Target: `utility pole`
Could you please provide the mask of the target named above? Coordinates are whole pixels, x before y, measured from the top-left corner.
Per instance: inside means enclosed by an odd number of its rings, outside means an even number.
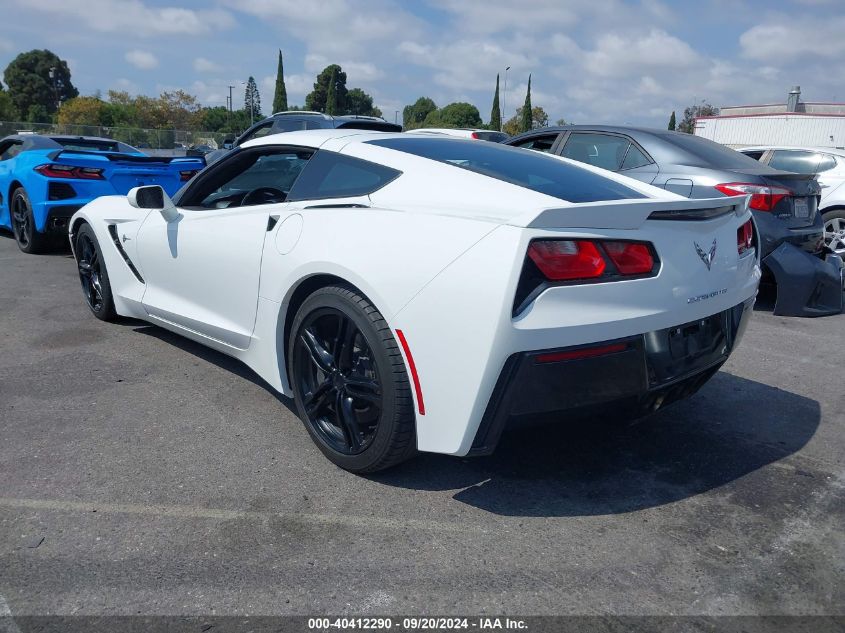
[[[228,85],[229,91],[229,98],[228,103],[229,107],[229,111],[231,114],[233,110],[232,91],[234,87],[233,85]]]
[[[395,112],[395,123],[398,124],[398,115],[399,111],[397,109]]]

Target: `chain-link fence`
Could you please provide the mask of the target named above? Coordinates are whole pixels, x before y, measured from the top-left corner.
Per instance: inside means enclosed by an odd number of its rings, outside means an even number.
[[[229,133],[167,129],[152,129],[121,127],[51,124],[16,122],[0,122],[0,138],[17,133],[57,134],[77,136],[91,136],[111,138],[131,145],[144,151],[148,149],[159,150],[182,150],[192,146],[206,145],[214,149],[221,147],[225,138],[234,136]]]

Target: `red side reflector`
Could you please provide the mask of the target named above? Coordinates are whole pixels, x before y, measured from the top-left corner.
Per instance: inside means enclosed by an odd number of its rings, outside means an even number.
[[[403,332],[397,328],[396,333],[405,355],[408,363],[414,385],[418,408],[420,415],[425,415],[425,409],[421,387],[415,363],[406,339]]]
[[[535,363],[550,363],[571,360],[575,360],[596,357],[624,351],[629,348],[627,343],[616,343],[600,346],[568,351],[555,352],[539,355],[535,357]]]
[[[753,225],[751,220],[749,220],[737,229],[737,244],[738,252],[740,255],[753,248]]]
[[[654,266],[654,260],[648,246],[642,243],[606,241],[601,244],[621,274],[625,275],[646,274],[651,272]]]
[[[528,249],[528,255],[546,277],[553,281],[563,281],[595,278],[602,275],[606,266],[604,259],[593,242],[586,240],[549,240],[532,242]]]

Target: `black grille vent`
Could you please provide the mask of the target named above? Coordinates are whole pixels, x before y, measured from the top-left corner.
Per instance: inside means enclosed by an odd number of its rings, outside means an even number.
[[[73,198],[77,195],[73,187],[67,183],[50,181],[48,185],[48,200],[63,200]]]

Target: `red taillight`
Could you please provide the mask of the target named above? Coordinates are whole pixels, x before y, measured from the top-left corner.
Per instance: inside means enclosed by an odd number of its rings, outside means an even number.
[[[470,136],[470,138],[474,139],[478,139],[480,138],[478,134],[476,132],[472,132]]]
[[[740,255],[753,248],[753,224],[751,220],[749,220],[737,229],[737,244],[738,252]]]
[[[528,250],[528,255],[546,277],[554,281],[567,281],[579,279],[589,279],[601,276],[606,268],[606,264],[604,259],[594,243],[588,240],[551,240],[547,241],[536,241],[531,243]]]
[[[535,357],[535,363],[548,363],[589,358],[625,351],[628,347],[628,343],[618,343],[567,351],[545,353]]]
[[[751,195],[749,205],[752,209],[763,211],[772,211],[778,203],[784,198],[793,195],[793,192],[788,189],[781,187],[773,187],[760,185],[749,183],[725,183],[714,185],[716,189],[727,195]]]
[[[181,182],[186,182],[190,180],[199,170],[188,170],[186,171],[179,171]]]
[[[613,270],[607,271],[610,262],[622,276],[649,274],[654,269],[655,261],[652,249],[648,243],[640,242],[577,240],[542,240],[531,242],[528,251],[528,255],[545,277],[552,281],[566,281],[595,279],[606,275],[606,273],[615,274]]]
[[[654,266],[654,260],[648,245],[642,243],[630,242],[619,242],[603,241],[602,245],[610,258],[621,274],[628,275],[645,274],[651,272]]]
[[[35,167],[35,171],[46,177],[51,178],[82,179],[103,179],[103,169],[87,167],[80,167],[68,165],[56,164],[46,164]]]

